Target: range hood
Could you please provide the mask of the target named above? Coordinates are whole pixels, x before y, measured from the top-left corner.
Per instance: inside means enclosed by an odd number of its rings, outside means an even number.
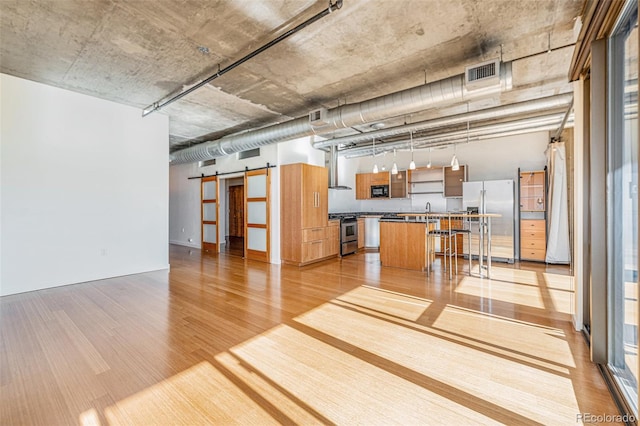
[[[350,190],[353,188],[346,186],[338,185],[338,156],[337,147],[331,144],[329,154],[329,189],[338,190]]]

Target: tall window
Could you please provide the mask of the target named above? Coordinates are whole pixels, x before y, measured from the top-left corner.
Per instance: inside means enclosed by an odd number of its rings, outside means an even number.
[[[610,78],[609,87],[611,92],[610,135],[608,147],[608,226],[609,230],[608,271],[609,361],[608,365],[631,408],[637,413],[638,343],[638,138],[638,33],[637,2],[633,1],[623,16],[610,42]]]

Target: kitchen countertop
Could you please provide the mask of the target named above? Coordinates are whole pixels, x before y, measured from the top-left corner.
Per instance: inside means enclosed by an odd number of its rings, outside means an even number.
[[[433,212],[435,213],[398,213],[398,216],[405,217],[415,217],[422,216],[432,218],[441,218],[456,217],[479,218],[495,218],[502,217],[502,214],[492,213],[487,213],[483,214],[477,213],[455,212],[445,212],[439,213]]]
[[[341,212],[337,213],[329,213],[329,219],[339,219],[344,216],[369,217],[396,217],[402,214],[408,214],[423,215],[423,213],[417,212]]]

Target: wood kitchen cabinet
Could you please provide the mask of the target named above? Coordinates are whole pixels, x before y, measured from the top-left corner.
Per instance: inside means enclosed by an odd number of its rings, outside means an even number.
[[[357,220],[358,232],[358,242],[357,246],[358,250],[363,249],[365,245],[365,222],[364,218],[358,218]]]
[[[323,244],[323,257],[337,256],[340,251],[340,220],[330,220],[326,229],[325,235],[325,239]]]
[[[463,182],[467,182],[468,176],[467,165],[460,165],[459,170],[455,171],[453,169],[451,166],[444,166],[444,197],[462,198],[463,192]]]
[[[390,198],[407,198],[407,171],[401,170],[395,175],[391,174],[390,179]]]
[[[546,187],[545,182],[545,171],[534,171],[532,172],[520,172],[520,207],[521,211],[533,212],[536,211],[544,212],[545,210]]]
[[[366,173],[356,174],[356,199],[362,200],[363,199],[370,199],[370,185],[371,187],[370,178],[370,174]]]
[[[390,172],[386,171],[382,172],[376,173],[370,173],[370,179],[371,185],[389,185],[390,183]]]
[[[391,181],[391,172],[380,172],[378,173],[356,173],[356,200],[367,200],[371,199],[371,185],[390,185]]]
[[[302,163],[284,165],[280,167],[281,195],[281,262],[288,264],[301,265],[314,262],[337,255],[339,251],[339,221],[328,221],[328,176],[326,168]]]
[[[387,172],[371,173],[360,173],[356,174],[356,199],[371,199],[371,186],[378,185],[390,185],[390,172],[386,171]]]
[[[543,219],[522,219],[520,222],[520,230],[521,234],[520,239],[520,256],[521,260],[545,261],[546,255],[546,221]]]
[[[519,171],[520,221],[520,259],[524,260],[545,262],[546,258],[546,198],[547,194],[546,181],[546,170],[530,171]]]

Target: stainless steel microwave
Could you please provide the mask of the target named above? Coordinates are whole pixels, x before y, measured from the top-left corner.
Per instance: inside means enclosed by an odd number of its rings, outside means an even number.
[[[371,188],[371,198],[385,197],[389,198],[389,185],[372,185]]]

